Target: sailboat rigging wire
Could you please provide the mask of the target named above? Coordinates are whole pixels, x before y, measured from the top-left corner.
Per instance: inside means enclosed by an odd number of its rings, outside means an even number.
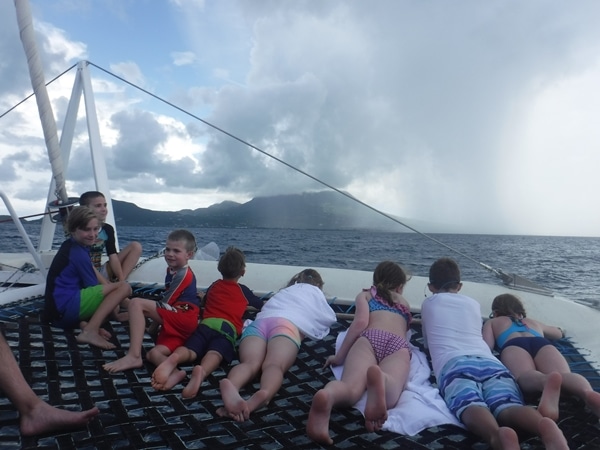
[[[363,206],[384,217],[418,234],[455,253],[479,265],[485,269],[490,271],[500,278],[503,278],[503,272],[477,260],[462,252],[427,234],[372,206],[332,185],[277,157],[271,154],[251,143],[211,123],[141,87],[89,61],[85,61],[86,63],[134,88],[200,122],[278,162],[299,173]],[[76,63],[46,84],[48,85],[78,65]],[[35,94],[31,94],[26,98],[1,115],[0,118],[7,114],[29,98]]]
[[[111,76],[118,79],[136,89],[168,105],[218,131],[276,161],[330,189],[344,196],[408,229],[483,267],[499,276],[499,272],[488,265],[484,264],[435,238],[424,233],[388,214],[339,189],[332,185],[298,168],[233,134],[207,121],[184,109],[113,73],[87,60],[88,65],[93,66]]]
[[[4,113],[0,114],[0,119],[22,104],[35,95],[35,92],[32,92],[32,93],[23,99],[6,111]],[[45,84],[46,88],[47,87],[52,83],[77,66],[77,64],[74,64],[69,68],[64,71],[46,83]]]
[[[42,216],[54,213],[50,211],[46,211],[46,212],[34,214],[29,215],[25,216],[18,217],[19,220],[22,220],[34,217]],[[11,222],[14,220],[11,218],[7,219],[0,220],[0,223]]]

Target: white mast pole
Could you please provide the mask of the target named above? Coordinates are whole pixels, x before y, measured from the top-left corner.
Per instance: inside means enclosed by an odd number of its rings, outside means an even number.
[[[37,103],[47,149],[56,186],[57,201],[67,204],[68,200],[60,148],[55,120],[46,88],[41,59],[37,50],[30,8],[27,0],[14,0],[16,10],[20,36],[26,55],[31,80]]]

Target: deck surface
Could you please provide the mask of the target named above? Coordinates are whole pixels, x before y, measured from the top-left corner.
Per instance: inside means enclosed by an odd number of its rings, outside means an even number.
[[[210,376],[195,399],[185,400],[181,397],[182,384],[167,392],[157,392],[150,385],[151,365],[111,376],[102,369],[102,365],[123,355],[129,345],[128,326],[114,321],[107,325],[119,349],[108,351],[77,344],[74,334],[41,323],[38,310],[41,303],[40,299],[0,309],[0,327],[15,355],[27,380],[37,394],[52,405],[74,410],[86,409],[96,405],[100,410],[100,416],[80,431],[26,438],[19,434],[17,412],[6,397],[0,396],[0,448],[69,449],[73,448],[88,449],[279,449],[288,448],[311,449],[324,448],[307,439],[305,428],[309,406],[313,395],[333,377],[331,371],[319,369],[328,354],[333,353],[337,333],[348,326],[349,321],[339,320],[328,337],[320,342],[304,341],[297,362],[287,374],[282,388],[269,407],[253,413],[249,421],[241,423],[218,417],[214,411],[222,405],[217,384],[226,374],[221,370]],[[335,448],[470,449],[487,449],[487,445],[471,434],[451,425],[427,429],[415,436],[405,436],[389,432],[368,433],[365,429],[361,412],[352,408],[333,411],[330,426]],[[564,398],[561,402],[560,426],[567,438],[571,449],[600,449],[600,428],[597,418],[577,400]],[[600,388],[600,378],[567,340],[558,343],[575,370],[581,371],[592,383],[596,391]],[[537,437],[522,436],[522,449],[544,448]],[[422,348],[420,328],[415,326],[412,343]],[[148,335],[143,343],[146,351],[154,345]],[[190,373],[192,365],[183,367]],[[249,389],[256,390],[257,383]]]

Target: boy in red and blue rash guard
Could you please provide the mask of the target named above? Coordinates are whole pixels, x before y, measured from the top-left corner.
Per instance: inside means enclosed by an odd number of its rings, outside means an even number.
[[[184,344],[197,327],[199,318],[200,310],[195,277],[187,262],[193,257],[196,250],[196,242],[193,234],[186,230],[175,230],[168,235],[165,250],[165,260],[168,266],[165,281],[166,292],[160,302],[141,298],[133,298],[128,306],[130,333],[130,347],[126,355],[112,363],[108,363],[103,366],[110,374],[133,368],[141,367],[143,362],[141,357],[142,343],[146,328],[146,316],[162,327],[157,337],[156,344],[146,356],[150,362],[157,364],[171,354],[175,349]]]

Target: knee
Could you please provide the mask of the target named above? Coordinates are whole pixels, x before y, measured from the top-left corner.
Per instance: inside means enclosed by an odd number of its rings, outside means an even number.
[[[263,373],[268,371],[273,372],[277,372],[281,374],[283,376],[285,369],[279,364],[272,362],[264,362],[260,367],[260,368]],[[259,366],[257,364],[256,368],[258,372],[258,370]]]
[[[142,245],[138,241],[134,241],[129,244],[131,250],[134,254],[141,255],[142,251]]]
[[[132,292],[132,290],[131,286],[128,282],[124,281],[120,281],[118,282],[117,283],[119,292],[121,292],[123,296],[127,296],[127,297],[131,296]]]
[[[140,298],[135,297],[129,300],[129,302],[128,307],[129,311],[143,311],[143,303]]]

